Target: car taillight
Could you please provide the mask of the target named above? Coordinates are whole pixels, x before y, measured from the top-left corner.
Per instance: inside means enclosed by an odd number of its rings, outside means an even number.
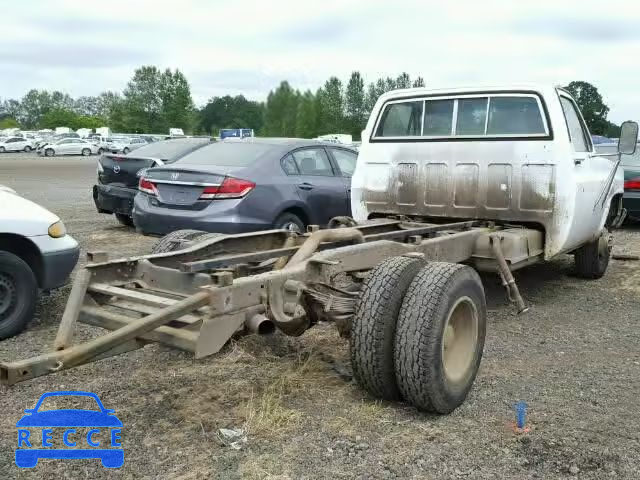
[[[139,185],[138,187],[139,191],[155,196],[157,195],[157,190],[155,184],[143,177],[141,177],[139,181]]]
[[[627,190],[640,190],[640,177],[636,177],[625,181],[624,184],[624,189]]]
[[[250,181],[231,177],[227,177],[220,186],[211,186],[205,187],[199,199],[211,199],[234,198],[241,198],[248,194],[255,186],[255,183]]]

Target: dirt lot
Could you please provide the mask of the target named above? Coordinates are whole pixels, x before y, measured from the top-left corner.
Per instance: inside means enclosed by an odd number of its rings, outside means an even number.
[[[487,341],[481,371],[467,403],[446,418],[426,415],[404,405],[374,401],[351,382],[347,345],[331,327],[319,327],[298,338],[276,337],[246,337],[233,342],[218,355],[197,362],[183,352],[152,345],[138,351],[0,390],[0,477],[5,478],[261,478],[636,478],[640,477],[640,420],[638,401],[640,394],[640,264],[613,260],[605,279],[589,282],[572,277],[571,257],[517,273],[521,291],[532,307],[527,315],[515,317],[496,278],[484,276],[490,312]],[[19,470],[12,461],[17,436],[15,424],[25,408],[32,408],[41,393],[52,390],[86,390],[95,392],[123,421],[124,468],[116,471],[103,469],[97,460],[43,461],[33,470]],[[38,158],[24,154],[0,156],[0,181],[59,214],[83,248],[130,254],[147,252],[154,240],[121,226],[113,218],[95,213],[90,191],[95,175],[95,158]],[[43,298],[32,326],[24,334],[0,343],[0,359],[6,361],[41,353],[52,344],[69,288]],[[530,434],[513,434],[513,403],[524,399],[530,406]],[[616,234],[616,251],[640,254],[640,229],[626,229]],[[216,435],[220,428],[245,428],[249,435],[239,451],[224,445]],[[77,337],[87,338],[99,330],[81,326]]]

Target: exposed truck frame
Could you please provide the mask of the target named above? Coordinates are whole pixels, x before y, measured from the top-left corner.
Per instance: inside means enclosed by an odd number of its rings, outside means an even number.
[[[289,335],[299,335],[319,321],[335,321],[341,333],[348,336],[357,305],[356,298],[368,271],[390,258],[402,257],[419,261],[472,262],[480,268],[500,271],[520,311],[525,309],[509,270],[534,262],[543,256],[542,234],[534,230],[507,228],[490,222],[470,221],[441,224],[429,224],[399,219],[386,219],[359,225],[347,221],[351,226],[322,230],[314,226],[304,235],[279,230],[233,235],[208,235],[177,241],[173,252],[111,260],[102,252],[89,253],[89,263],[76,276],[52,351],[37,357],[0,365],[0,382],[13,384],[139,348],[152,341],[194,352],[196,359],[217,353],[231,337],[242,332],[270,333],[276,328]],[[73,332],[77,321],[105,328],[112,332],[84,343],[73,345]]]

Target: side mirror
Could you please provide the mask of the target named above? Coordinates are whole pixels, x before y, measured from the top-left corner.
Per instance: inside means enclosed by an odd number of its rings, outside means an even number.
[[[618,152],[621,154],[630,155],[634,153],[636,149],[638,138],[638,123],[631,121],[624,121],[621,126],[620,135],[618,145]]]

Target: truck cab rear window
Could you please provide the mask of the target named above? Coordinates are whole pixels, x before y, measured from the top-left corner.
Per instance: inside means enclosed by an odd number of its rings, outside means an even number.
[[[423,101],[418,101],[414,102],[405,102],[390,104],[386,107],[377,130],[377,136],[382,137],[393,137],[416,136],[421,135],[421,130]]]
[[[380,118],[374,138],[383,138],[422,137],[426,140],[433,138],[487,137],[492,138],[520,136],[542,137],[549,134],[542,112],[541,103],[535,95],[523,94],[500,94],[489,95],[462,95],[458,98],[426,98],[422,100],[414,99],[387,104]]]

